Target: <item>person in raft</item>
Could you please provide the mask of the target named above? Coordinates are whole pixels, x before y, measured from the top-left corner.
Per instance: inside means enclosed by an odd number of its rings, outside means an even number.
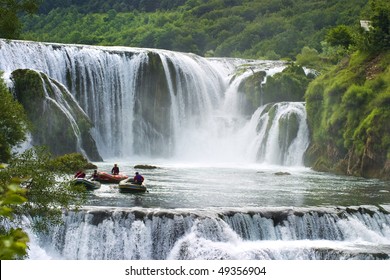
[[[111,174],[114,175],[118,175],[119,173],[119,168],[116,163],[115,165],[114,163],[114,166],[111,171]]]
[[[143,183],[144,179],[144,177],[137,172],[135,172],[135,175],[133,179],[134,183],[142,185],[141,184]]]
[[[96,169],[95,169],[92,175],[90,175],[89,179],[92,179],[90,180],[95,181],[99,179],[99,175]]]
[[[75,175],[74,178],[85,178],[86,175],[84,171],[82,170],[78,171]]]

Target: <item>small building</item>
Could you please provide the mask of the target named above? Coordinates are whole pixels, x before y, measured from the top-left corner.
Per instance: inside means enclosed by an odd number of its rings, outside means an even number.
[[[371,21],[367,20],[360,20],[360,25],[365,31],[369,31],[372,26],[371,23]]]

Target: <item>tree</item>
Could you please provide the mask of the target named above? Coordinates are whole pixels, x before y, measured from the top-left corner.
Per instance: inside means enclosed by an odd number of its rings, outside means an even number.
[[[13,157],[10,161],[8,165],[0,170],[0,259],[12,259],[25,257],[26,253],[28,238],[27,234],[21,229],[20,220],[21,217],[30,217],[32,229],[40,232],[48,230],[51,225],[62,223],[62,214],[64,210],[77,210],[85,201],[86,197],[86,193],[82,186],[78,186],[71,183],[68,174],[76,169],[81,168],[85,165],[85,161],[77,154],[70,156],[55,158],[43,147],[35,147],[20,154]]]
[[[319,54],[317,50],[309,47],[307,46],[306,46],[302,48],[301,53],[296,56],[296,60],[297,64],[302,66],[313,67],[317,66],[317,65],[320,60]]]
[[[85,196],[82,188],[74,186],[68,180],[64,180],[68,174],[86,165],[86,160],[79,154],[70,155],[54,158],[44,147],[37,147],[16,155],[11,155],[11,148],[25,139],[25,135],[28,129],[27,118],[23,108],[13,97],[2,79],[0,81],[0,161],[6,161],[8,165],[0,164],[0,259],[10,259],[21,258],[27,254],[28,237],[18,224],[18,217],[28,216],[34,218],[32,225],[36,230],[46,230],[51,224],[60,223],[63,209],[76,209],[84,202]]]
[[[81,205],[84,197],[80,193],[80,189],[69,183],[69,180],[64,180],[70,172],[69,167],[62,161],[57,160],[43,147],[35,147],[13,157],[8,166],[0,174],[0,183],[7,185],[14,178],[22,178],[26,193],[27,202],[23,204],[23,207],[15,207],[15,212],[19,215],[26,215],[40,218],[34,222],[34,228],[40,230],[44,230],[48,228],[50,224],[61,223],[61,218],[62,210],[72,204],[76,207]],[[73,171],[82,167],[83,163],[80,161],[72,164],[71,169]]]
[[[370,4],[372,12],[371,21],[371,27],[368,33],[371,50],[375,51],[379,51],[383,49],[390,49],[390,3],[386,0],[371,0]]]
[[[20,14],[27,13],[31,14],[37,12],[38,8],[42,1],[40,0],[0,0],[0,38],[15,39],[19,37],[21,31],[22,25],[19,19]]]
[[[330,44],[332,46],[341,46],[346,49],[348,49],[350,45],[354,44],[352,33],[348,27],[344,25],[340,25],[336,27],[331,29],[330,29],[325,38],[326,42]]]
[[[17,102],[7,88],[2,78],[0,78],[0,145],[0,162],[8,162],[11,156],[11,148],[21,143],[25,140],[26,133],[29,127],[27,117],[21,104]]]

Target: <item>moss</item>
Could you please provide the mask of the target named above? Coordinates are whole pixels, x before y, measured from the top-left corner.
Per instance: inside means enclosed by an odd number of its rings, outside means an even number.
[[[244,106],[243,111],[251,115],[259,106],[263,105],[262,96],[262,83],[266,75],[266,71],[259,71],[250,76],[242,81],[241,82],[238,88],[238,92],[244,93]]]
[[[25,109],[28,117],[32,124],[32,143],[35,145],[43,145],[48,146],[50,152],[56,155],[61,155],[77,151],[79,146],[78,140],[73,125],[60,107],[58,98],[62,98],[69,107],[69,111],[72,115],[76,122],[81,135],[82,148],[92,160],[98,161],[102,160],[97,150],[96,144],[89,133],[92,126],[90,121],[77,105],[74,100],[62,85],[43,74],[32,70],[17,70],[12,73],[12,78],[14,82],[14,89],[16,97]]]
[[[266,71],[261,71],[257,72],[242,81],[239,86],[239,92],[243,93],[244,99],[243,111],[251,115],[259,106],[266,104],[287,101],[303,101],[305,92],[309,83],[314,78],[310,76],[306,76],[305,72],[302,67],[292,64],[291,64],[281,72],[271,76],[266,77]],[[266,78],[266,84],[263,83]]]
[[[310,78],[307,76],[302,68],[293,64],[292,64],[281,72],[276,74],[272,77],[268,77],[266,82],[263,88],[263,96],[264,103],[274,102],[291,101],[303,101],[305,92],[310,81]]]
[[[81,169],[97,169],[97,166],[88,161],[84,156],[79,153],[69,153],[71,154],[67,154],[60,156],[54,158],[52,163],[55,168],[61,167],[63,169],[61,170],[66,170],[70,173],[73,173]]]
[[[389,65],[390,57],[388,53],[374,56],[361,53],[354,53],[348,62],[338,66],[325,75],[318,78],[310,84],[305,95],[309,127],[311,132],[311,144],[306,155],[305,162],[312,164],[318,170],[330,169],[330,171],[369,177],[383,176],[383,172],[389,152],[390,118],[390,69]],[[371,73],[367,75],[366,70],[370,69]],[[387,63],[382,62],[385,58]],[[382,67],[387,64],[387,68]],[[375,74],[371,71],[375,69]]]

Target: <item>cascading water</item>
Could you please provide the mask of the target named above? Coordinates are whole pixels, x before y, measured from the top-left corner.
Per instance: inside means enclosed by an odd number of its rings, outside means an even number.
[[[263,121],[258,119],[249,120],[240,111],[238,82],[255,70],[261,69],[271,74],[285,68],[284,64],[279,62],[264,62],[260,65],[250,66],[251,71],[243,71],[229,84],[235,69],[245,61],[233,60],[208,60],[194,55],[167,51],[127,48],[111,48],[68,45],[47,44],[17,41],[0,41],[0,69],[8,75],[13,71],[20,68],[28,68],[43,72],[69,89],[75,98],[94,124],[93,135],[102,158],[124,158],[136,155],[144,157],[171,157],[181,160],[223,162],[252,162],[256,161],[287,165],[301,164],[301,158],[307,146],[308,135],[304,117],[304,105],[274,105],[284,109],[272,117],[263,135],[255,121]],[[299,133],[293,132],[299,139],[295,141],[289,140],[284,143],[279,128],[292,131],[294,125],[299,129]],[[288,129],[282,121],[288,122],[292,114],[299,119],[299,125],[293,124]],[[252,144],[260,137],[267,139],[259,145]],[[262,116],[270,114],[264,110]]]
[[[150,209],[145,211],[109,210],[104,211],[92,208],[79,213],[68,213],[64,218],[65,224],[54,229],[40,241],[52,256],[63,259],[124,259],[128,260],[139,259],[173,259],[177,260],[190,259],[216,260],[223,259],[353,259],[388,259],[390,255],[390,248],[388,244],[390,237],[390,215],[380,209],[328,209],[324,208],[300,209],[283,208],[275,209],[252,209],[246,212],[235,212],[220,210],[216,213],[212,211],[162,211]],[[372,247],[382,243],[382,248]]]
[[[39,73],[42,83],[45,96],[44,111],[46,106],[56,106],[67,118],[76,137],[77,147],[77,152],[84,154],[86,154],[82,147],[81,142],[81,134],[77,122],[74,118],[75,113],[74,113],[72,108],[69,104],[64,97],[64,93],[76,104],[77,104],[67,89],[53,82],[49,79],[44,79],[40,73]],[[52,98],[48,92],[48,88],[46,87],[50,87],[50,91],[54,93]],[[80,107],[80,111],[82,111]]]
[[[120,161],[121,172],[132,174],[136,163],[145,160],[160,167],[143,171],[149,190],[145,195],[120,194],[114,185],[106,185],[88,195],[86,206],[81,212],[64,212],[64,224],[51,229],[49,234],[37,234],[30,232],[30,259],[390,259],[390,253],[390,190],[388,184],[315,173],[302,167],[302,158],[309,141],[304,102],[285,102],[262,105],[250,115],[243,110],[242,95],[238,90],[241,81],[257,71],[262,71],[268,76],[280,71],[286,66],[283,62],[224,59],[205,59],[195,55],[160,50],[82,46],[0,40],[0,69],[8,78],[14,70],[27,68],[45,73],[57,86],[67,88],[94,125],[92,132],[100,153],[107,162],[99,162],[99,169],[110,170],[113,158]],[[59,97],[56,102],[71,120],[75,116]],[[355,205],[376,205],[359,208],[349,207]]]
[[[257,125],[257,135],[254,137],[253,152],[257,152],[257,159],[269,163],[279,165],[290,165],[297,166],[302,165],[302,157],[309,143],[308,141],[309,137],[306,122],[306,112],[303,103],[289,102],[291,103],[278,103],[271,106],[266,105],[259,109],[254,115],[255,125]]]

